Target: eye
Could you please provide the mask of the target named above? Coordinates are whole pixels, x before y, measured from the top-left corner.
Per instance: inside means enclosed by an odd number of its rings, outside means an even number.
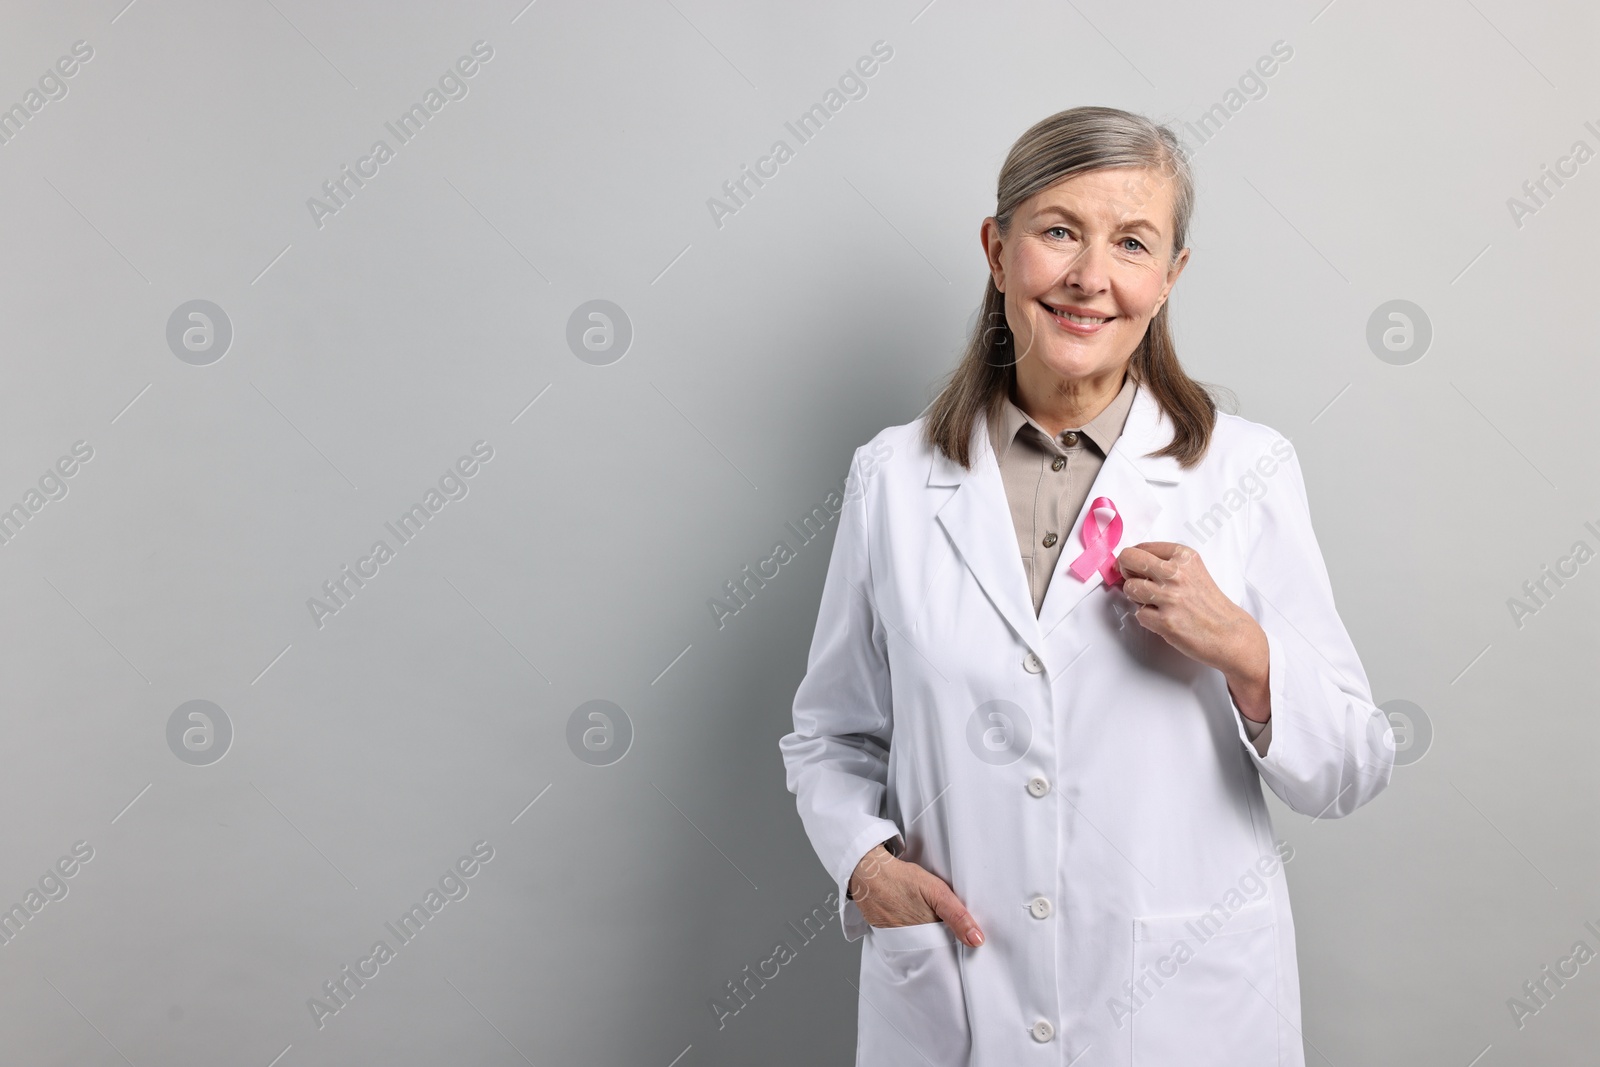
[[[1058,232],[1064,236],[1068,235],[1068,231],[1066,227],[1058,225],[1051,227],[1044,232],[1047,234],[1055,234]]]
[[[1131,242],[1136,245],[1137,245],[1140,250],[1147,250],[1143,244],[1138,239],[1130,237],[1126,237],[1122,240],[1125,242]]]

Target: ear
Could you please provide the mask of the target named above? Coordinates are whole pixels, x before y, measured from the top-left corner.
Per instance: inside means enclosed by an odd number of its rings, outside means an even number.
[[[1167,288],[1169,292],[1186,266],[1191,256],[1191,248],[1185,247],[1178,253],[1168,271],[1167,282]]]
[[[980,241],[997,290],[1004,293],[1004,268],[1001,258],[1003,243],[997,220],[992,216],[984,219],[980,227]]]
[[[1156,307],[1157,313],[1167,300],[1173,287],[1186,266],[1192,249],[1186,247],[1178,253],[1168,270],[1165,286]]]

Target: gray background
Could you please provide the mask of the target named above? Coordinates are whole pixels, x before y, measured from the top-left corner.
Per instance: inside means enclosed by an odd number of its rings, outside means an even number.
[[[1299,925],[1308,1063],[1352,1065],[1578,1063],[1600,1040],[1600,964],[1590,964],[1519,1030],[1505,1002],[1599,924],[1593,670],[1600,563],[1589,562],[1519,627],[1506,602],[1600,522],[1594,425],[1597,160],[1517,225],[1506,202],[1600,123],[1593,6],[1484,0],[1266,4],[823,3],[762,8],[718,1],[426,3],[9,2],[0,24],[0,106],[11,106],[79,39],[95,53],[0,151],[0,302],[6,346],[0,402],[0,506],[10,507],[79,439],[95,454],[0,552],[5,770],[0,781],[0,906],[18,902],[78,840],[95,853],[0,953],[0,1023],[7,1064],[844,1064],[853,1056],[857,953],[833,924],[720,1030],[708,1004],[830,891],[787,794],[777,747],[805,661],[833,531],[810,543],[722,630],[706,603],[842,482],[851,451],[881,428],[917,417],[959,351],[985,279],[977,238],[1006,148],[1034,120],[1081,103],[1195,123],[1280,39],[1294,52],[1195,154],[1200,202],[1173,320],[1186,365],[1296,443],[1339,605],[1380,701],[1411,700],[1432,722],[1433,747],[1351,820],[1313,822],[1274,803]],[[480,839],[496,850],[468,887],[320,1029],[307,1004]],[[306,604],[480,439],[495,457],[320,630]],[[320,229],[305,205],[481,39],[494,57]],[[168,718],[192,699],[215,701],[235,731],[224,759],[195,767],[168,748]],[[196,298],[223,308],[235,335],[220,361],[191,366],[166,344],[168,316]],[[568,317],[594,298],[620,305],[635,334],[623,359],[597,367],[568,348]],[[566,741],[574,709],[597,698],[620,706],[633,730],[625,759],[594,767]],[[1375,308],[1412,300],[1433,324],[1431,348],[1404,366],[1379,360],[1365,340]],[[880,39],[895,53],[813,141],[800,147],[785,129]],[[705,202],[782,137],[796,155],[720,228]]]

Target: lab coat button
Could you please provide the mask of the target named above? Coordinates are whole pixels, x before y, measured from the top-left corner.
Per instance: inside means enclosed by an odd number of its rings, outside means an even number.
[[[1030,673],[1037,674],[1043,672],[1043,664],[1040,659],[1034,652],[1030,651],[1024,659],[1023,664],[1026,670]]]
[[[1041,897],[1037,897],[1030,902],[1028,906],[1031,914],[1037,919],[1044,919],[1049,917],[1052,911],[1052,907],[1051,903],[1047,898]]]
[[[1035,1041],[1041,1043],[1049,1042],[1054,1037],[1054,1027],[1049,1021],[1041,1020],[1033,1025],[1030,1032]]]
[[[1045,796],[1050,791],[1050,784],[1045,778],[1036,776],[1030,779],[1027,784],[1027,788],[1029,792],[1033,797],[1037,798]]]

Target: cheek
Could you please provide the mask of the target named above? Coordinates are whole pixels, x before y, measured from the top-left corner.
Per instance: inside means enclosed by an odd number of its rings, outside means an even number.
[[[1033,310],[1037,307],[1033,296],[1029,295],[1019,286],[1009,286],[1005,295],[1006,317],[1014,338],[1024,351],[1031,345],[1035,330]]]
[[[1010,276],[1016,284],[1012,286],[1023,298],[1035,299],[1050,291],[1056,284],[1068,263],[1067,255],[1030,244],[1018,251],[1011,268]]]
[[[1121,278],[1116,288],[1118,303],[1129,318],[1143,319],[1151,317],[1161,293],[1163,281],[1160,275],[1153,272],[1131,270]]]

